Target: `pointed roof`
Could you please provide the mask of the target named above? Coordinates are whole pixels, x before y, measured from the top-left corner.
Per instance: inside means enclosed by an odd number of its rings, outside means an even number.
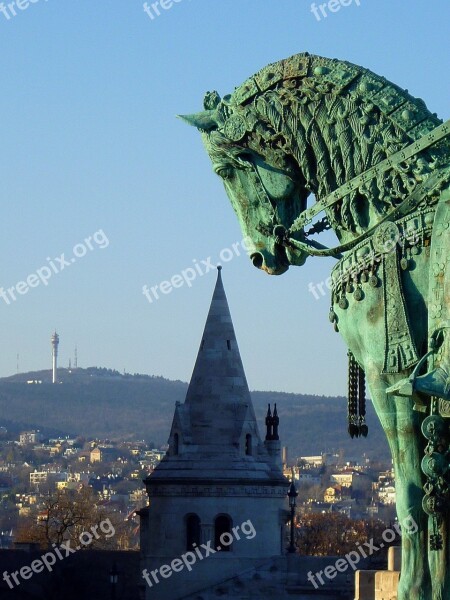
[[[197,405],[204,409],[210,404],[219,402],[228,403],[252,404],[244,370],[236,338],[229,308],[221,277],[221,267],[218,267],[218,275],[197,358],[186,398],[186,404]]]
[[[225,448],[238,444],[245,424],[251,434],[259,437],[256,419],[245,374],[221,277],[221,267],[218,267],[218,275],[197,358],[187,393],[185,405],[190,415],[190,433],[193,444],[214,446],[217,451],[223,452]]]
[[[221,267],[218,267],[218,275],[192,376],[184,404],[177,404],[171,429],[168,453],[146,481],[155,483],[159,480],[168,478],[195,479],[235,479],[274,481],[284,481],[281,471],[275,467],[260,437],[256,418],[235,334],[221,275]],[[251,452],[246,452],[246,444],[250,444]]]

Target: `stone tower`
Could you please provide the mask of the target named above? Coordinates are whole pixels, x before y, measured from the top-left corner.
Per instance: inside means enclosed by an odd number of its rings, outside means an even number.
[[[184,404],[177,403],[169,438],[169,451],[145,482],[150,502],[149,507],[141,511],[141,549],[145,588],[141,597],[173,600],[218,583],[283,552],[282,532],[286,517],[286,496],[289,484],[282,474],[277,414],[271,421],[270,436],[262,443],[233,327],[219,267],[217,281],[193,373]]]

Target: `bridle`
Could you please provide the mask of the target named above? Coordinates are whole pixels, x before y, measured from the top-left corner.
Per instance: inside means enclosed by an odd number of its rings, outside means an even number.
[[[447,167],[434,171],[424,182],[417,185],[412,193],[397,206],[390,211],[374,226],[353,240],[332,248],[328,248],[313,240],[300,241],[293,238],[293,234],[304,230],[305,226],[311,224],[317,215],[334,206],[347,195],[355,191],[362,185],[383,173],[397,167],[403,162],[435,144],[450,134],[450,119],[414,142],[341,186],[322,199],[317,201],[312,207],[302,212],[288,230],[279,221],[276,208],[263,183],[254,162],[250,163],[248,176],[254,188],[260,203],[270,215],[271,226],[260,223],[257,229],[268,237],[274,238],[275,244],[298,250],[313,256],[342,258],[342,253],[350,250],[375,233],[379,226],[387,221],[394,221],[406,215],[417,208],[428,194],[438,186],[450,178],[450,172]],[[323,221],[316,229],[316,232],[329,228]]]

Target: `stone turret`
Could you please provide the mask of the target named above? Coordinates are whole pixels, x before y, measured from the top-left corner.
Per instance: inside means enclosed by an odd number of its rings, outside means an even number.
[[[251,522],[256,535],[240,540],[235,539],[231,545],[214,554],[208,568],[199,563],[186,581],[180,576],[172,578],[163,598],[176,598],[177,580],[184,593],[186,585],[193,586],[218,581],[229,573],[234,575],[247,566],[252,566],[255,560],[283,554],[282,531],[285,520],[286,496],[289,484],[282,474],[278,435],[278,417],[275,409],[271,421],[272,440],[263,443],[261,439],[219,269],[216,285],[192,376],[184,404],[177,403],[169,438],[169,451],[145,482],[151,506],[141,512],[141,546],[144,567],[151,570],[168,563],[191,548],[211,542],[216,549],[221,532],[232,532],[244,522]],[[274,455],[278,446],[278,460]]]

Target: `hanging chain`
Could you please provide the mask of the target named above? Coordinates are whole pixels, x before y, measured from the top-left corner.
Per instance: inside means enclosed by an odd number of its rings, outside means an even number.
[[[363,369],[358,365],[358,374],[359,396],[359,434],[364,437],[367,437],[368,433],[368,427],[366,423],[366,390],[365,373]]]
[[[367,438],[368,432],[368,427],[366,423],[366,396],[365,373],[356,360],[352,352],[348,350],[348,433],[352,438],[362,436]]]
[[[358,370],[357,364],[351,351],[348,351],[348,426],[348,433],[353,438],[359,436],[358,413]]]

